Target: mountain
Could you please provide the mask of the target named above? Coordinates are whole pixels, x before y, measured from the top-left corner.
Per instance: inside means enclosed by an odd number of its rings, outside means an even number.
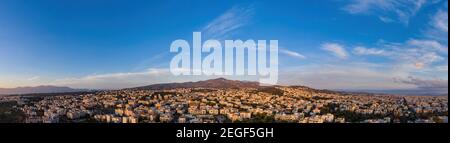
[[[432,90],[428,89],[396,89],[398,90],[393,89],[391,90],[344,90],[342,91],[349,92],[359,92],[377,94],[382,94],[401,95],[420,96],[448,96],[448,89],[436,89]]]
[[[278,89],[274,87],[280,87],[280,85],[270,86],[260,86],[260,82],[252,82],[246,81],[230,80],[223,78],[217,78],[219,79],[214,79],[202,81],[194,82],[174,83],[156,84],[152,85],[133,88],[129,88],[132,90],[164,90],[180,88],[218,88],[222,89],[233,88],[256,88],[260,92],[265,92],[275,94],[280,94],[283,92]],[[448,96],[448,92],[436,92],[438,91],[433,92],[429,91],[413,90],[336,90],[316,89],[305,86],[287,86],[293,88],[300,89],[306,92],[321,93],[337,94],[346,95],[351,95],[355,94],[362,95],[402,95],[409,96],[407,95],[422,96]]]
[[[131,89],[150,90],[161,90],[165,89],[186,88],[257,88],[261,85],[257,82],[240,81],[234,80],[228,80],[224,78],[219,78],[217,79],[213,79],[204,81],[192,82],[178,83],[174,83],[158,84],[140,87],[133,88]]]
[[[78,92],[85,91],[87,90],[79,89],[74,89],[67,87],[48,86],[39,86],[35,87],[27,87],[9,88],[0,88],[0,95],[10,95],[23,94],[42,93],[59,93]]]

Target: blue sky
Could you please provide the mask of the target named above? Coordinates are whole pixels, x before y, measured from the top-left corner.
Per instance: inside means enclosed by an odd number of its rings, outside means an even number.
[[[174,54],[169,52],[170,43],[177,39],[191,40],[193,31],[203,32],[204,38],[227,39],[254,39],[279,40],[280,52],[280,84],[305,85],[317,88],[338,89],[423,89],[427,90],[448,89],[448,0],[341,0],[312,1],[300,0],[229,0],[225,1],[197,0],[186,1],[172,0],[133,0],[129,1],[109,0],[83,0],[71,1],[49,0],[34,1],[18,0],[1,0],[0,5],[0,89],[20,86],[57,85],[79,88],[119,88],[166,82],[175,82],[206,79],[211,77],[182,78],[172,77],[168,74],[169,63]]]

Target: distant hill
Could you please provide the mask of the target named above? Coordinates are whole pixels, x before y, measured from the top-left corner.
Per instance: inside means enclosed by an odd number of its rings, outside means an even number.
[[[204,81],[192,82],[178,83],[174,83],[158,84],[140,87],[133,88],[131,89],[156,90],[172,89],[181,88],[259,88],[260,86],[261,85],[257,82],[242,81],[232,80],[228,80],[224,78],[220,78],[216,79],[213,79]]]
[[[367,93],[378,94],[397,95],[416,96],[448,96],[448,89],[436,89],[432,90],[424,89],[400,89],[396,90],[342,90],[346,92],[359,93]]]
[[[202,81],[195,82],[173,83],[157,84],[146,86],[131,88],[129,89],[144,90],[164,90],[182,88],[218,88],[222,89],[233,88],[255,88],[259,90],[257,91],[264,92],[278,93],[281,92],[274,87],[282,87],[278,85],[270,86],[262,86],[257,82],[230,80],[223,78],[217,78],[219,79],[214,79]],[[431,92],[433,91],[413,90],[334,90],[316,89],[305,86],[287,86],[289,87],[299,89],[310,92],[325,93],[333,94],[350,95],[354,94],[363,95],[404,95],[409,96],[407,95],[426,96],[448,96],[448,92],[437,91]]]
[[[79,92],[86,91],[88,90],[80,89],[75,89],[67,87],[48,86],[37,86],[35,87],[27,87],[9,88],[0,88],[0,95],[10,95],[25,94],[44,93],[62,93],[75,92]]]

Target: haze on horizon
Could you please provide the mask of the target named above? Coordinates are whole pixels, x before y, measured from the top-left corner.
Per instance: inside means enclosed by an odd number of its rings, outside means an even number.
[[[381,90],[448,91],[448,0],[389,0],[367,1],[352,0],[344,1],[335,0],[323,1],[295,1],[247,0],[215,1],[195,0],[191,1],[165,0],[152,1],[136,0],[127,1],[109,0],[91,1],[87,0],[73,1],[41,0],[43,1],[8,0],[0,2],[0,88],[8,88],[44,85],[66,86],[74,88],[93,89],[116,89],[164,83],[207,80],[218,77],[196,76],[173,77],[169,71],[169,62],[175,54],[168,52],[171,42],[178,39],[192,40],[192,32],[198,31],[204,33],[204,39],[232,40],[239,39],[254,39],[279,40],[280,53],[279,66],[279,85],[302,85],[322,89]],[[255,77],[224,77],[228,79],[256,81]]]

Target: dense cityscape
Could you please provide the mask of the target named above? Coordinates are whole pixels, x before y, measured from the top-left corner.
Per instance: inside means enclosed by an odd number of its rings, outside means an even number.
[[[313,89],[306,87],[295,87],[273,86],[275,87],[247,88],[203,88],[199,87],[167,89],[161,90],[131,89],[108,91],[102,91],[78,95],[60,94],[49,96],[0,96],[0,104],[9,103],[11,107],[7,112],[2,109],[0,118],[15,118],[5,122],[41,123],[448,123],[448,96],[409,96],[387,95],[377,95],[362,93],[347,93]]]

